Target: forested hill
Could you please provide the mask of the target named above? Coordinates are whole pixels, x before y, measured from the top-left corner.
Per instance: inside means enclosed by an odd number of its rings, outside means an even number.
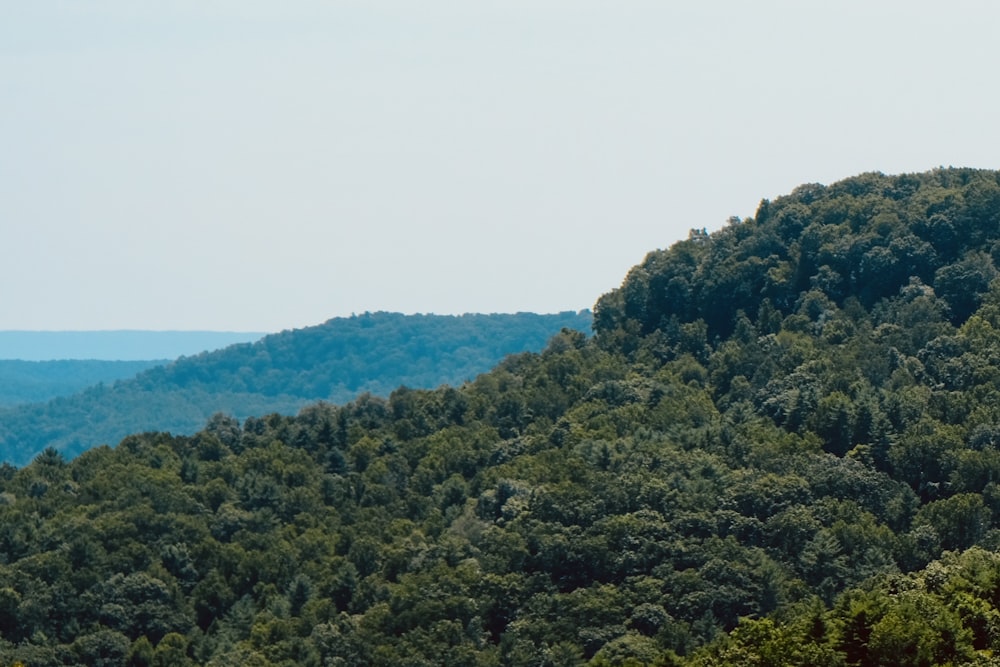
[[[0,359],[0,407],[36,402],[43,402],[59,396],[71,395],[92,385],[130,378],[142,371],[169,362],[165,359],[142,361],[119,361],[84,359],[67,359],[39,361]]]
[[[460,316],[412,315],[379,312],[329,320],[325,324],[268,335],[255,343],[243,343],[181,359],[136,375],[135,379],[97,385],[80,393],[37,404],[0,409],[0,460],[20,465],[29,461],[45,447],[53,447],[69,457],[97,444],[113,444],[132,432],[161,431],[189,434],[199,429],[214,412],[224,412],[240,418],[274,412],[293,414],[306,404],[319,400],[342,404],[366,392],[385,397],[396,387],[431,388],[444,384],[460,384],[491,368],[507,354],[542,349],[549,338],[564,328],[589,331],[592,323],[589,311],[552,314],[468,314]]]
[[[596,305],[594,338],[564,330],[541,352],[512,356],[466,385],[428,390],[397,389],[386,400],[366,395],[344,406],[316,403],[294,417],[275,415],[236,420],[217,414],[194,437],[149,433],[127,437],[117,448],[98,447],[70,461],[49,449],[24,468],[0,473],[0,661],[40,665],[582,665],[996,665],[1000,649],[1000,357],[1000,172],[943,169],[905,176],[866,174],[827,186],[809,185],[760,206],[756,215],[652,253]]]

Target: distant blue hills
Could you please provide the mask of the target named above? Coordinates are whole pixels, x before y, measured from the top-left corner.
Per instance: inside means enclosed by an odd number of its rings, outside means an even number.
[[[461,384],[492,368],[507,355],[541,351],[552,336],[564,329],[589,332],[593,321],[591,311],[568,311],[556,314],[468,314],[459,316],[407,315],[380,312],[330,320],[320,325],[267,335],[206,332],[0,332],[0,356],[15,355],[22,361],[0,361],[0,460],[22,466],[50,446],[69,458],[100,444],[114,445],[128,434],[151,431],[192,434],[217,412],[241,419],[274,413],[293,414],[312,402],[348,403],[363,394],[386,397],[401,387],[416,389]],[[98,361],[93,369],[86,364],[22,360],[58,356],[124,359],[130,355],[155,359],[170,354],[177,360],[140,369],[126,367],[124,361]],[[107,372],[122,373],[117,379],[107,376],[73,393],[50,393],[51,398],[38,399],[68,377]]]
[[[8,360],[0,358],[0,407],[43,402],[62,396],[68,396],[92,386],[130,378],[143,371],[169,362],[169,360],[138,360],[132,361],[81,359],[66,359],[42,361]]]
[[[133,361],[166,360],[223,348],[233,344],[255,342],[267,334],[260,332],[174,331],[117,330],[97,331],[37,331],[3,330],[0,334],[0,360],[44,361],[72,359],[83,360]]]

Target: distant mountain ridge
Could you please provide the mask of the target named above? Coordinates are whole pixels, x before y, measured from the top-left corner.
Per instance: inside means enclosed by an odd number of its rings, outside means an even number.
[[[204,351],[220,349],[233,344],[258,340],[266,334],[261,332],[114,330],[92,331],[52,331],[0,330],[0,359],[38,361],[73,359],[82,360],[137,361],[173,359],[181,356],[197,354]]]
[[[589,331],[591,319],[590,311],[568,311],[557,314],[468,314],[459,316],[411,315],[379,312],[332,319],[320,325],[271,334],[254,343],[239,343],[223,349],[181,358],[167,365],[152,368],[128,380],[90,387],[75,395],[56,398],[48,402],[0,409],[0,459],[21,466],[49,446],[71,457],[99,444],[115,444],[129,432],[164,431],[181,434],[195,432],[219,411],[240,418],[274,413],[293,414],[306,405],[320,400],[342,404],[365,392],[384,397],[399,387],[432,388],[445,384],[460,384],[488,370],[508,354],[541,350],[549,339],[564,328]]]

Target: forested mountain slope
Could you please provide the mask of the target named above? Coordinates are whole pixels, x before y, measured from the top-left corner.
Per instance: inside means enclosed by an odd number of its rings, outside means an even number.
[[[134,379],[91,387],[80,393],[39,404],[0,409],[0,460],[20,465],[27,462],[45,447],[52,447],[71,457],[96,444],[114,444],[130,432],[167,431],[189,435],[199,429],[214,412],[223,412],[241,418],[275,412],[294,414],[302,407],[319,399],[342,404],[365,392],[385,397],[396,387],[432,388],[444,384],[459,384],[489,369],[507,354],[542,349],[549,338],[563,328],[590,330],[589,311],[541,315],[532,313],[447,316],[370,313],[344,318],[334,318],[321,325],[269,335],[256,342],[239,344],[189,357],[143,372]]]
[[[313,404],[296,417],[214,418],[190,438],[146,432],[66,461],[54,450],[0,476],[0,659],[34,665],[726,665],[991,665],[1000,643],[1000,285],[995,279],[1000,237],[1000,173],[950,168],[906,176],[863,175],[828,186],[807,185],[712,234],[701,233],[648,257],[596,305],[594,338],[566,330],[542,352],[514,356],[464,386],[426,391],[399,389],[385,399],[366,396],[344,406]]]
[[[130,378],[140,372],[169,361],[164,359],[144,361],[119,361],[84,359],[70,359],[39,361],[0,359],[0,406],[47,401],[59,396],[71,395],[92,385]]]

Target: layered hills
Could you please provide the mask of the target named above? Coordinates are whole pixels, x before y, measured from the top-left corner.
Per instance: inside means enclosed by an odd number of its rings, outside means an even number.
[[[557,314],[469,314],[458,316],[371,313],[332,319],[320,325],[276,333],[256,340],[182,358],[144,371],[132,378],[96,384],[78,393],[28,405],[0,408],[0,459],[20,466],[49,446],[70,457],[98,444],[115,444],[130,432],[165,431],[181,434],[193,434],[217,411],[239,418],[274,413],[292,414],[317,399],[342,404],[365,392],[384,397],[401,385],[417,388],[433,388],[445,383],[458,385],[491,368],[507,354],[542,349],[549,337],[565,328],[590,331],[591,313],[569,311]],[[69,364],[79,372],[81,362],[47,362],[42,369],[55,373]],[[0,370],[22,370],[26,362],[0,362]],[[93,372],[111,370],[97,361]],[[88,340],[93,347],[101,342],[92,335]],[[136,343],[134,331],[129,339]]]
[[[0,406],[9,406],[47,401],[57,397],[71,395],[96,384],[107,383],[129,378],[144,370],[170,362],[166,359],[141,361],[77,359],[41,360],[0,359]]]
[[[344,405],[312,404],[295,416],[215,417],[191,437],[148,432],[86,451],[71,462],[51,448],[20,469],[7,466],[0,475],[0,659],[34,665],[112,664],[131,665],[991,665],[1000,646],[1000,287],[1000,172],[943,168],[923,174],[866,174],[829,185],[810,184],[759,206],[755,215],[651,253],[595,305],[593,338],[566,329],[541,352],[515,355],[461,386],[366,395]]]
[[[15,360],[41,362],[71,360],[145,362],[149,360],[168,360],[205,351],[216,350],[233,344],[254,342],[266,334],[257,332],[123,330],[60,331],[0,330],[0,360]]]

